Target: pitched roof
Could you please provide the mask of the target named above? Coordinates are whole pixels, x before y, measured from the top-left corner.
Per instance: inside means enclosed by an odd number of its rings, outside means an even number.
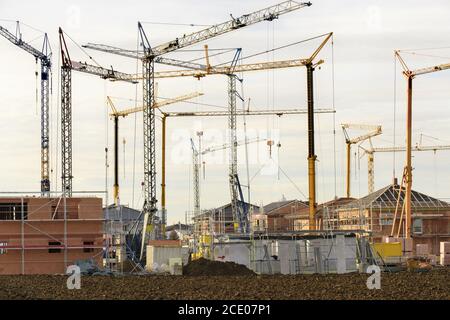
[[[341,197],[342,198],[337,198],[317,205],[316,212],[316,216],[320,216],[323,212],[324,208],[335,208],[349,203],[355,200],[355,198],[351,198]],[[285,216],[286,218],[290,219],[307,218],[309,215],[309,207],[307,203],[305,203],[305,207],[300,209],[293,213]]]
[[[395,208],[397,203],[397,198],[400,192],[400,206],[403,203],[405,195],[405,191],[403,188],[401,193],[400,191],[400,186],[396,184],[397,185],[389,185],[370,194],[358,200],[353,201],[344,207],[350,208],[361,207],[366,208],[370,207],[385,208]],[[450,204],[444,201],[432,197],[413,190],[411,192],[411,205],[413,209],[423,209],[446,208],[450,208]]]
[[[265,215],[266,214],[268,214],[273,211],[280,208],[295,202],[299,200],[282,200],[284,201],[279,201],[270,203],[266,205],[263,207]]]
[[[213,213],[217,214],[218,211],[223,210],[225,211],[226,209],[231,207],[231,203],[228,203],[219,207],[210,209],[202,210],[202,213],[195,217],[193,218],[198,218],[211,215]],[[239,205],[240,204],[245,203],[249,209],[251,206],[255,212],[257,210],[260,208],[258,206],[251,204],[247,202],[242,202],[242,201],[238,199],[237,201]]]

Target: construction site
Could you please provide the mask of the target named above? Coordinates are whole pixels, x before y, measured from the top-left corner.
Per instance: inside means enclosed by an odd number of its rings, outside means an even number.
[[[346,13],[335,4],[268,0],[229,5],[205,2],[199,12],[175,1],[179,11],[160,3],[160,12],[147,15],[149,5],[111,5],[113,14],[123,14],[123,21],[94,20],[89,5],[51,5],[66,14],[39,25],[39,20],[25,21],[30,14],[20,15],[21,5],[0,4],[1,96],[4,102],[0,123],[2,145],[0,196],[0,299],[74,299],[291,300],[306,299],[351,300],[371,299],[404,300],[450,300],[450,122],[448,84],[450,80],[450,47],[441,36],[425,42],[426,32],[433,32],[433,18],[423,18],[424,31],[414,36],[415,24],[390,32],[404,20],[393,22],[392,13],[400,8],[357,4]],[[72,291],[65,286],[74,266],[81,277],[81,288]],[[381,272],[381,288],[372,289],[366,280],[372,273]],[[437,25],[449,17],[437,14]]]

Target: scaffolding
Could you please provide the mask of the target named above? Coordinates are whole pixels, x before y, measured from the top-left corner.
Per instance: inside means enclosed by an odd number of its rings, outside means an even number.
[[[1,269],[3,274],[61,273],[65,273],[67,267],[81,260],[89,260],[101,264],[104,252],[103,229],[103,222],[101,199],[91,196],[85,196],[78,198],[66,198],[64,194],[58,194],[52,197],[39,197],[21,194],[17,192],[12,193],[6,192],[0,198],[0,217]]]

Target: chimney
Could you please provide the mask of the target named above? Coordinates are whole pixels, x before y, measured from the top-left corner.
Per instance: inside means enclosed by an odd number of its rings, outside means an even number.
[[[393,185],[396,186],[398,185],[398,181],[396,177],[394,177],[393,180]]]

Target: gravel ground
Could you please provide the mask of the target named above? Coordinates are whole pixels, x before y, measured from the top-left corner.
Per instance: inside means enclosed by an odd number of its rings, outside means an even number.
[[[67,276],[0,276],[0,299],[225,299],[378,299],[441,299],[450,300],[450,268],[439,268],[426,273],[412,273],[408,272],[390,273],[383,273],[381,277],[381,290],[368,290],[366,286],[367,274],[326,275],[262,276],[158,276],[153,275],[145,276],[81,276],[81,290],[67,290],[66,285]]]

